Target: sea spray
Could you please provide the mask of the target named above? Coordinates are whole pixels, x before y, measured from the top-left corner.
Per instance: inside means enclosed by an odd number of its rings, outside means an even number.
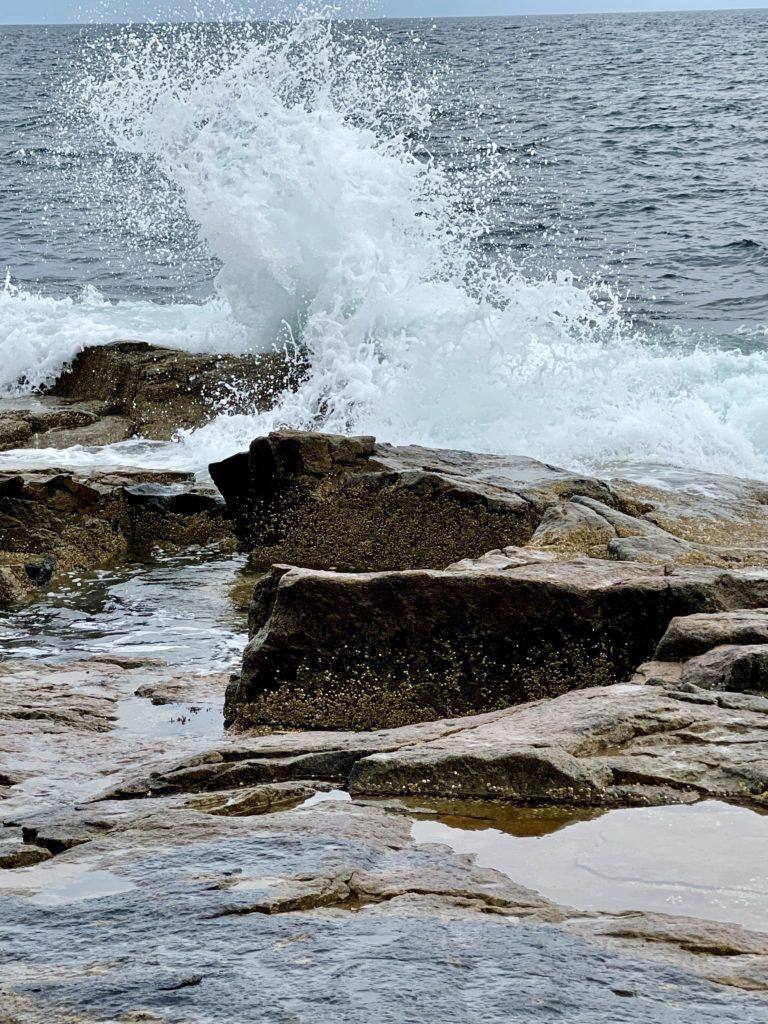
[[[718,471],[761,475],[768,471],[765,390],[768,362],[764,354],[643,336],[627,326],[615,295],[582,286],[565,272],[537,281],[527,280],[474,244],[488,228],[471,196],[500,170],[492,161],[473,179],[457,175],[430,155],[430,73],[417,85],[403,75],[381,32],[310,15],[287,23],[125,29],[105,47],[93,43],[91,69],[80,83],[80,99],[109,145],[153,168],[183,208],[219,267],[213,300],[201,306],[105,303],[92,294],[78,305],[7,293],[2,299],[20,322],[9,337],[21,341],[18,360],[7,372],[37,385],[84,344],[127,335],[189,348],[242,351],[299,345],[311,368],[299,392],[285,394],[270,414],[219,418],[170,447],[129,446],[105,453],[71,452],[73,461],[120,459],[200,467],[247,444],[254,435],[281,426],[375,433],[380,439],[525,454],[583,469],[618,470],[626,462],[663,461]],[[34,374],[22,363],[41,363]]]
[[[139,340],[198,353],[248,351],[246,331],[232,317],[226,304],[217,298],[202,306],[192,303],[165,305],[144,301],[109,302],[92,287],[86,286],[78,299],[58,299],[21,288],[13,283],[9,272],[0,288],[0,387],[7,394],[23,394],[49,384],[85,345],[107,344],[117,340]]]

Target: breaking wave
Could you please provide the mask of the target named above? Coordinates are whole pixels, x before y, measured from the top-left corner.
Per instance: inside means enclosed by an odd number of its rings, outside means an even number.
[[[80,85],[80,99],[108,144],[153,167],[175,199],[180,199],[203,244],[219,265],[214,298],[203,304],[110,303],[90,291],[79,301],[31,296],[9,286],[0,296],[0,345],[6,356],[0,374],[5,385],[46,383],[82,346],[127,337],[199,351],[261,351],[287,346],[300,349],[311,368],[304,384],[265,415],[221,417],[167,446],[125,446],[107,453],[70,452],[73,463],[108,458],[199,467],[239,449],[259,433],[282,425],[374,434],[382,440],[521,454],[592,471],[618,470],[622,463],[664,462],[721,473],[768,474],[768,355],[700,340],[643,335],[625,321],[618,300],[606,289],[582,285],[565,272],[534,282],[513,271],[505,255],[476,245],[488,232],[477,198],[503,171],[490,152],[481,173],[456,174],[429,155],[429,131],[435,102],[428,74],[419,85],[409,80],[377,32],[305,15],[290,23],[127,29],[107,46],[94,45],[92,66]]]

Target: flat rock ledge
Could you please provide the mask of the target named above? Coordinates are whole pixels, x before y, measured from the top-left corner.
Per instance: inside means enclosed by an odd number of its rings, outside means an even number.
[[[647,1021],[651,1024],[757,1024],[764,1020],[768,982],[768,937],[742,928],[656,914],[597,914],[561,906],[443,846],[414,844],[406,816],[357,802],[246,816],[213,815],[179,801],[156,799],[139,806],[92,805],[100,832],[5,883],[0,919],[8,962],[2,984],[2,1014],[10,1024],[101,1021],[247,1020],[253,1011],[254,988],[265,1005],[294,1008],[297,1019],[312,1018],[326,1024],[338,1018],[340,1005],[348,1020],[364,1019],[372,998],[397,1022],[411,1021],[414,1004],[467,1024],[514,1019],[526,1024],[541,1021],[542,997],[562,1019],[587,1024],[599,1011],[606,1020]],[[103,885],[109,895],[73,903],[54,898],[63,887]],[[460,988],[471,969],[474,994]],[[453,1011],[457,989],[462,992],[460,1018]],[[352,969],[355,982],[347,988],[339,981]],[[43,908],[34,905],[46,892],[54,896]]]
[[[4,953],[0,1019],[10,1024],[241,1021],[253,1018],[254,997],[302,1020],[368,1019],[373,999],[399,1024],[412,1021],[415,1005],[438,1019],[469,1024],[540,1024],[544,1002],[553,1020],[592,1024],[598,1012],[605,1020],[667,1024],[764,1024],[768,991],[768,935],[738,926],[657,913],[586,911],[564,905],[443,845],[417,843],[411,819],[429,811],[429,796],[582,807],[589,816],[605,808],[722,799],[756,808],[768,808],[768,698],[749,685],[749,693],[695,685],[681,677],[696,661],[724,648],[760,647],[768,611],[756,609],[674,618],[632,683],[582,690],[478,716],[419,723],[392,730],[178,737],[178,745],[120,729],[121,710],[136,692],[162,700],[191,694],[189,680],[171,678],[162,665],[122,658],[56,665],[9,662],[0,675],[0,799],[0,934]],[[306,803],[331,789],[348,789],[351,800]],[[208,679],[198,694],[214,694],[222,681]]]
[[[144,777],[122,783],[108,795],[120,799],[193,791],[206,793],[248,786],[314,779],[346,787],[354,796],[412,796],[464,799],[495,799],[535,805],[558,804],[592,807],[640,806],[692,802],[709,798],[768,808],[768,697],[763,695],[714,692],[693,687],[673,688],[660,681],[651,686],[640,674],[633,683],[587,689],[482,715],[431,722],[375,732],[323,732],[233,737],[218,748],[180,763],[169,764]]]

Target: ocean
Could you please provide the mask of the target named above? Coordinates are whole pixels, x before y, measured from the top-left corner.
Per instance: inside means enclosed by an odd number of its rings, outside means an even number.
[[[374,434],[381,440],[525,455],[603,475],[653,476],[659,465],[768,479],[768,10],[739,12],[330,23],[321,17],[286,23],[0,28],[0,259],[8,274],[0,296],[0,384],[10,395],[50,382],[84,345],[133,338],[200,351],[259,351],[287,347],[310,364],[306,381],[267,415],[226,416],[164,445],[133,442],[106,451],[70,450],[56,461],[78,465],[112,461],[200,469],[278,425]]]

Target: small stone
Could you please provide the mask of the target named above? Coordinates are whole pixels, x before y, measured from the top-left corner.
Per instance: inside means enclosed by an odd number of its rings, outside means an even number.
[[[52,855],[50,851],[41,847],[22,842],[0,843],[0,869],[9,870],[31,867],[50,859]]]

